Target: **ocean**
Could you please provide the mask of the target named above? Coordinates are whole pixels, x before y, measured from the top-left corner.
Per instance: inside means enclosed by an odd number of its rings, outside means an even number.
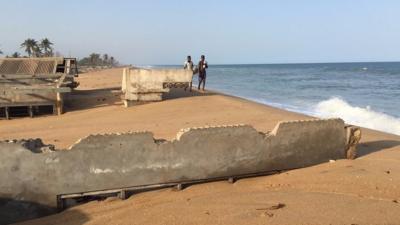
[[[400,62],[379,62],[375,63],[326,63],[304,64],[271,64],[249,65],[208,65],[206,89],[214,90],[287,110],[324,118],[340,117],[348,123],[400,135]],[[197,75],[194,79],[194,86],[197,86]]]

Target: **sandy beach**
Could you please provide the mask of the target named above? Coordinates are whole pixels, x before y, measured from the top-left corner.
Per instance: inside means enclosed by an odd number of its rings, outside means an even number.
[[[400,224],[400,136],[362,128],[362,139],[358,149],[358,158],[354,160],[340,160],[274,175],[239,180],[233,184],[226,182],[215,182],[190,186],[181,191],[165,189],[136,194],[125,200],[110,198],[104,201],[94,201],[68,209],[58,214],[26,222],[25,224],[171,224]],[[177,132],[183,128],[211,125],[248,124],[263,132],[272,130],[279,121],[305,119],[310,117],[237,98],[212,92],[186,92],[181,89],[176,89],[165,96],[166,101],[140,104],[127,108],[123,107],[120,97],[120,90],[122,69],[117,68],[81,74],[78,80],[81,85],[66,104],[66,113],[60,116],[45,116],[34,118],[20,118],[7,121],[0,119],[0,140],[6,140],[28,138],[41,138],[45,143],[53,144],[59,149],[66,149],[81,138],[91,134],[136,131],[152,131],[156,138],[170,140],[175,138]]]

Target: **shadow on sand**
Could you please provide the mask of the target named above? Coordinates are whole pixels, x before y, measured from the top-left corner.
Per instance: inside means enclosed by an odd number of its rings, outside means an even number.
[[[120,86],[115,88],[94,89],[92,90],[75,90],[67,95],[65,99],[64,106],[66,112],[71,111],[76,111],[107,106],[114,105],[122,105],[121,96],[121,90]]]
[[[381,140],[377,141],[365,142],[358,145],[357,153],[358,157],[362,157],[372,153],[376,152],[390,148],[395,147],[400,145],[400,141],[396,140]]]
[[[57,213],[57,209],[52,207],[47,206],[33,202],[16,200],[7,198],[0,198],[0,225],[2,225],[21,222],[29,220],[35,219]],[[72,209],[68,211],[68,217],[72,219],[69,221],[59,221],[56,223],[79,224],[83,224],[89,220],[87,216],[76,210]],[[54,221],[45,222],[47,221],[40,219],[38,220],[29,221],[29,224],[55,224]]]
[[[108,106],[113,105],[123,105],[121,87],[116,87],[114,88],[99,89],[87,90],[75,90],[66,97],[65,104],[65,111],[67,112],[76,111]],[[163,93],[163,101],[166,101],[181,98],[200,96],[204,96],[215,95],[215,93],[206,91],[207,92],[200,92],[194,89],[190,92],[189,90],[186,91],[182,88],[173,88],[167,93]],[[135,105],[148,104],[152,102],[137,102]]]
[[[197,91],[197,88],[193,87],[192,91],[188,91],[190,90],[188,88],[186,91],[182,88],[174,88],[169,91],[171,92],[165,93],[163,95],[163,100],[170,100],[174,99],[190,97],[201,96],[208,96],[215,95],[215,93],[208,91],[203,92]]]
[[[85,90],[75,90],[72,92],[65,95],[64,100],[64,112],[69,112],[92,109],[97,108],[115,105],[123,107],[122,94],[121,87],[114,87],[112,88],[97,89]],[[182,88],[172,88],[169,93],[163,93],[163,101],[189,97],[214,95],[217,94],[209,91],[203,92],[196,91],[194,87],[192,91],[186,91]],[[41,106],[40,111],[34,113],[34,117],[47,116],[53,115],[53,106]],[[16,113],[11,112],[12,118],[24,117],[28,117],[29,113],[27,107],[22,107],[23,109],[20,107]],[[148,104],[152,102],[138,102],[132,105],[137,105]],[[0,119],[4,117],[5,120],[5,113],[0,110]]]

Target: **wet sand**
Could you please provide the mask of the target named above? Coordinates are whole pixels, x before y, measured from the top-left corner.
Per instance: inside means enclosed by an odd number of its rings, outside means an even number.
[[[104,201],[95,201],[71,208],[59,214],[27,222],[26,224],[400,224],[400,137],[372,130],[362,129],[363,135],[359,150],[359,157],[355,160],[340,160],[274,175],[240,180],[232,184],[225,182],[215,182],[190,186],[181,191],[166,189],[137,194],[124,201],[110,198]],[[0,120],[0,139],[41,138],[47,143],[53,144],[60,148],[66,148],[81,138],[93,133],[106,133],[142,130],[152,131],[156,138],[172,140],[181,128],[211,125],[236,124],[249,124],[263,132],[272,130],[278,121],[311,118],[307,116],[282,110],[237,98],[209,92],[203,93],[176,90],[166,96],[166,101],[138,105],[128,108],[123,108],[119,96],[119,89],[121,77],[121,69],[113,69],[104,71],[82,74],[79,79],[81,85],[72,97],[73,101],[67,102],[67,112],[60,116],[15,119],[8,121]]]

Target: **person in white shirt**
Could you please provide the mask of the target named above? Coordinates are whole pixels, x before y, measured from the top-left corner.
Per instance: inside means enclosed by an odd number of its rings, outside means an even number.
[[[184,69],[190,70],[190,71],[194,72],[194,65],[191,59],[191,56],[187,56],[187,59],[184,64]],[[188,90],[192,91],[192,80],[189,85],[190,89]],[[184,90],[186,91],[187,87],[186,86]]]

